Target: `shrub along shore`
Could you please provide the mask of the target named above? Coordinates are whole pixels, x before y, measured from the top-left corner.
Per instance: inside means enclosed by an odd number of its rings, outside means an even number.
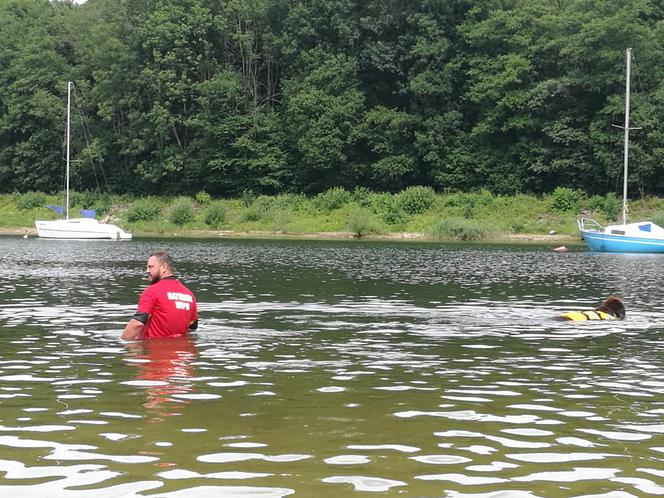
[[[78,217],[81,209],[95,210],[97,219],[114,222],[137,236],[178,236],[311,237],[326,238],[353,237],[463,241],[507,241],[520,240],[579,241],[575,219],[580,214],[591,217],[603,224],[617,220],[621,213],[621,201],[613,194],[589,197],[577,190],[558,188],[548,196],[517,195],[513,196],[496,196],[485,190],[469,193],[435,193],[431,188],[414,186],[397,193],[376,193],[360,188],[350,191],[335,187],[312,197],[300,194],[258,195],[246,190],[239,199],[214,199],[203,190],[192,197],[147,197],[139,198],[101,194],[94,192],[73,192],[70,196],[70,217]],[[63,205],[64,196],[30,192],[21,194],[0,194],[0,231],[6,233],[34,233],[34,220],[39,219],[55,219],[59,216],[51,207]],[[630,216],[634,219],[649,219],[664,226],[664,199],[644,198],[630,203]]]

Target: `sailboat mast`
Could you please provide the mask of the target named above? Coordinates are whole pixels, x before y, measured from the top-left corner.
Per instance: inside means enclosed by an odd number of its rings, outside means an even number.
[[[624,139],[624,163],[623,188],[622,224],[626,224],[627,214],[627,199],[628,177],[629,140],[629,123],[630,101],[631,60],[632,48],[626,48],[626,85],[625,108]]]
[[[70,168],[70,117],[71,97],[71,93],[72,81],[68,82],[67,105],[66,128],[66,181],[65,190],[66,200],[65,205],[66,215],[66,219],[69,219],[69,210]]]

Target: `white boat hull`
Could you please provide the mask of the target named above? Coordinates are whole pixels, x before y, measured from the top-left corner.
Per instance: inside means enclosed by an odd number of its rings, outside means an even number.
[[[77,219],[37,221],[35,222],[39,238],[68,239],[97,239],[128,240],[132,240],[132,234],[124,231],[115,225],[102,223],[92,218],[75,218]]]

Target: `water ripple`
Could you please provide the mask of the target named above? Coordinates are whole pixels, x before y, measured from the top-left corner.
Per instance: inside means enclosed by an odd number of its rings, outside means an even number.
[[[664,275],[661,257],[594,254],[578,251],[556,256],[548,248],[348,242],[135,240],[128,244],[66,243],[0,238],[0,326],[4,339],[0,362],[0,444],[3,449],[1,492],[9,496],[150,496],[171,497],[364,495],[368,492],[414,496],[517,498],[560,496],[617,498],[663,494],[664,448],[661,444],[664,353],[661,279]],[[186,340],[122,344],[117,336],[135,308],[147,253],[163,245],[176,256],[178,272],[199,296],[201,321],[198,332]],[[609,293],[619,293],[627,303],[628,319],[621,322],[570,323],[554,320],[562,310],[590,308]]]

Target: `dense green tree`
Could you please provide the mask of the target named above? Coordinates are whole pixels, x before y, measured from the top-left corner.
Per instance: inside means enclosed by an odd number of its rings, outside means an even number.
[[[292,184],[295,189],[311,192],[321,191],[332,185],[351,186],[358,180],[357,165],[350,160],[350,152],[355,144],[354,130],[362,120],[363,96],[358,87],[356,61],[346,56],[330,54],[321,49],[313,49],[302,54],[300,65],[304,68],[301,75],[294,76],[284,83],[284,98],[282,115],[286,131],[285,145],[290,153],[289,165]]]
[[[379,106],[377,106],[367,112],[363,122],[358,125],[355,133],[363,152],[362,156],[368,158],[369,162],[362,172],[362,177],[358,180],[363,180],[366,185],[378,190],[397,191],[414,176],[417,157],[412,146],[416,124],[416,119],[407,113]]]
[[[625,44],[644,45],[644,21],[647,17],[647,2],[625,3],[614,0],[594,4],[583,1],[557,2],[515,2],[507,9],[491,10],[487,13],[476,11],[466,22],[464,28],[469,49],[464,59],[468,67],[468,89],[466,93],[476,165],[482,177],[480,182],[500,192],[531,191],[548,191],[558,184],[584,188],[591,192],[605,192],[615,183],[619,153],[616,149],[622,137],[611,128],[612,121],[622,113],[622,89],[624,82],[621,60]]]
[[[624,49],[634,47],[632,114],[631,152],[630,187],[632,195],[664,192],[664,135],[659,125],[664,119],[664,8],[653,0],[389,0],[91,0],[79,5],[67,0],[0,0],[0,26],[4,39],[0,51],[0,191],[60,190],[66,82],[73,79],[77,87],[73,139],[75,185],[79,189],[94,189],[101,183],[120,193],[193,193],[204,190],[214,195],[291,192],[317,193],[336,186],[398,191],[415,184],[450,190],[487,189],[495,193],[549,192],[557,187],[580,188],[591,194],[620,191],[622,180],[622,131],[624,116]],[[94,158],[105,174],[84,163]]]
[[[56,190],[62,186],[62,141],[64,133],[65,100],[67,75],[70,71],[69,59],[70,48],[64,35],[63,6],[59,4],[51,4],[45,0],[9,1],[0,1],[0,31],[3,35],[3,42],[0,48],[0,187],[3,191]]]
[[[209,80],[198,86],[199,94],[195,100],[197,113],[187,122],[194,136],[190,149],[190,155],[199,169],[192,172],[192,190],[203,188],[213,194],[237,194],[245,190],[276,192],[283,188],[282,180],[284,164],[283,154],[279,148],[280,140],[275,114],[269,108],[259,109],[249,112],[252,103],[246,97],[241,74],[228,70],[219,73]]]
[[[100,163],[105,181],[99,186],[98,181],[91,178],[91,168],[81,163],[77,177],[83,182],[78,188],[106,187],[106,183],[118,191],[131,192],[140,184],[136,171],[137,158],[143,147],[143,139],[135,127],[133,117],[140,107],[140,95],[135,84],[139,77],[140,65],[138,59],[139,52],[135,48],[138,31],[127,12],[124,2],[119,3],[113,0],[96,0],[83,5],[68,19],[68,30],[75,42],[77,61],[75,82],[77,89],[77,108],[81,108],[81,115],[76,116],[79,121],[84,119],[90,127],[90,134],[96,146],[95,164]],[[79,133],[74,133],[75,152],[86,152],[87,145],[80,136],[81,122],[75,124]]]
[[[141,68],[137,83],[141,98],[140,107],[132,115],[133,125],[142,141],[137,171],[144,180],[169,191],[179,190],[177,186],[182,180],[189,181],[188,172],[196,168],[189,153],[190,142],[192,138],[188,123],[194,112],[194,97],[198,85],[210,78],[212,68],[210,39],[214,39],[214,33],[209,33],[212,23],[211,12],[197,1],[179,1],[162,0],[155,2],[155,9],[147,15],[139,29],[140,50],[139,61]]]

